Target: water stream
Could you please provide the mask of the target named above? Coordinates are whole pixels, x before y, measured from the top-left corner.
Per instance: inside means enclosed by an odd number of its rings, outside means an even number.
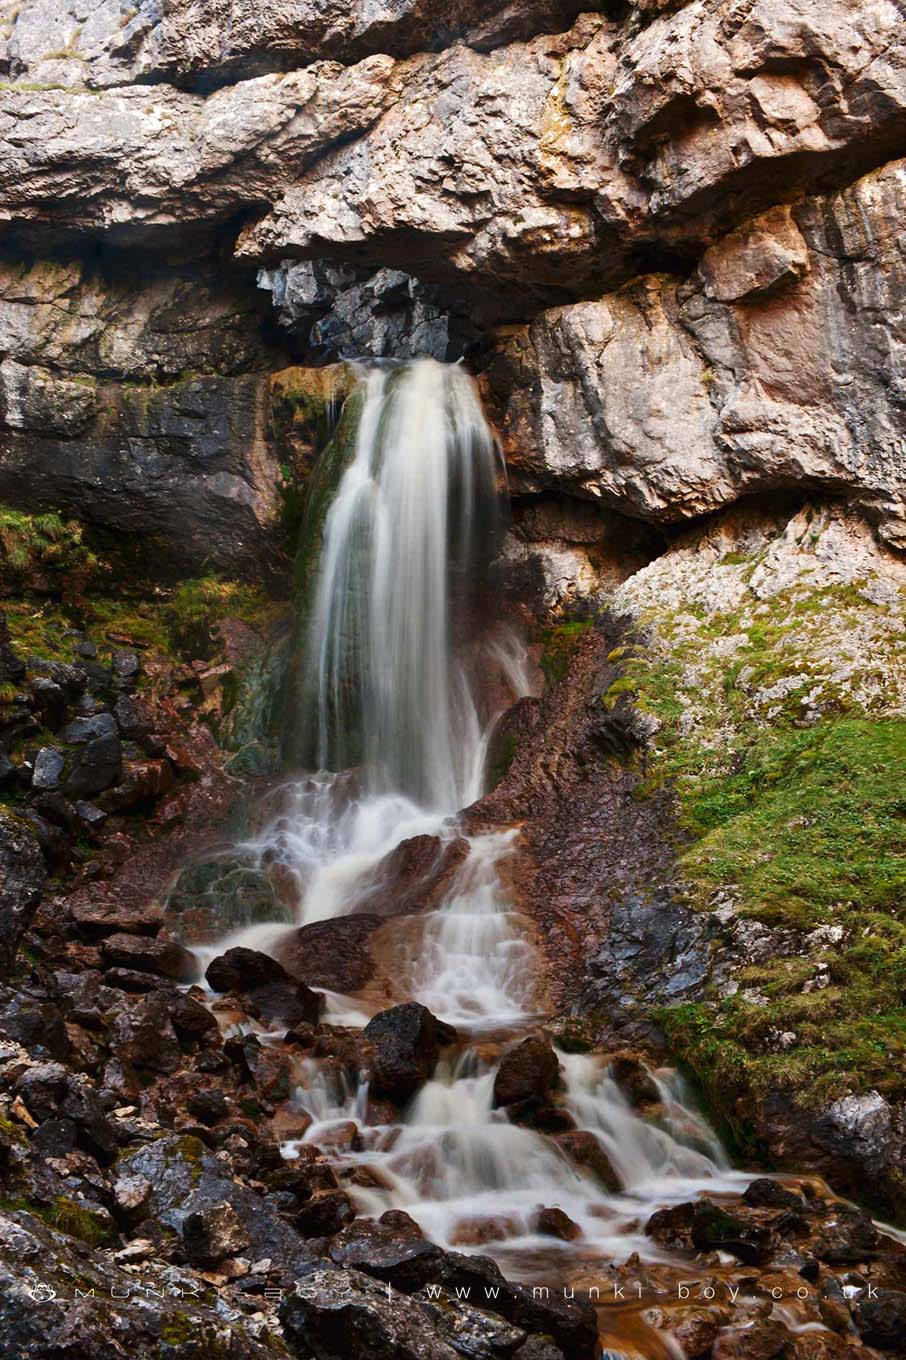
[[[455,815],[482,794],[489,737],[500,711],[528,690],[526,659],[515,634],[490,620],[481,596],[506,510],[500,461],[473,385],[463,369],[426,360],[363,374],[356,437],[322,523],[318,569],[304,609],[300,728],[313,774],[299,777],[283,790],[280,815],[246,851],[294,876],[300,925],[353,912],[371,890],[389,852],[409,837],[428,834],[447,840],[459,835]],[[715,1137],[689,1108],[671,1076],[663,1077],[657,1124],[635,1114],[598,1057],[561,1054],[564,1111],[597,1139],[620,1183],[616,1191],[570,1160],[555,1139],[512,1122],[492,1104],[494,1073],[502,1050],[538,1025],[537,975],[530,936],[507,898],[501,867],[514,849],[516,829],[474,837],[438,908],[406,935],[397,960],[399,990],[456,1027],[459,1039],[396,1125],[368,1125],[368,1088],[351,1084],[329,1064],[309,1059],[299,1064],[295,1104],[313,1118],[303,1141],[334,1146],[337,1162],[371,1169],[355,1190],[363,1213],[405,1208],[438,1243],[493,1254],[517,1277],[568,1276],[570,1262],[660,1255],[641,1230],[653,1208],[683,1200],[698,1189],[738,1190],[743,1182],[729,1170]],[[560,1241],[536,1231],[538,1206],[561,1208],[577,1227],[576,1241]],[[361,997],[328,997],[328,1021],[364,1025],[374,1007]],[[236,942],[272,949],[287,926],[260,924],[209,947],[211,955]]]

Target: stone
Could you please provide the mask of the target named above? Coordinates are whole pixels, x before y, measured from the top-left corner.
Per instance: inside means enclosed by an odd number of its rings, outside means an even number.
[[[611,1058],[609,1064],[609,1074],[630,1104],[637,1109],[642,1109],[647,1105],[654,1105],[660,1103],[662,1097],[657,1084],[641,1059],[631,1053],[618,1053]]]
[[[430,1283],[442,1253],[441,1248],[426,1240],[415,1222],[399,1211],[387,1211],[378,1221],[359,1219],[342,1230],[332,1241],[329,1250],[330,1259],[341,1267],[363,1271],[406,1293],[412,1293]]]
[[[347,1360],[456,1360],[457,1351],[437,1334],[424,1307],[402,1295],[388,1298],[387,1287],[355,1271],[334,1268],[315,1270],[297,1282],[295,1289],[280,1305],[279,1313],[285,1336],[294,1353],[301,1358],[313,1353],[322,1357],[340,1354]]]
[[[46,872],[39,844],[32,830],[20,820],[4,811],[0,811],[0,976],[8,974],[11,970],[22,935],[28,929],[42,895],[46,880]]]
[[[229,1108],[227,1101],[222,1091],[217,1089],[208,1089],[198,1092],[189,1098],[186,1108],[191,1115],[205,1125],[212,1126],[227,1116]]]
[[[778,1320],[768,1319],[755,1321],[747,1325],[722,1329],[714,1343],[713,1352],[714,1360],[773,1360],[783,1352],[788,1338],[786,1327]]]
[[[120,781],[122,765],[122,751],[119,737],[115,734],[108,734],[87,741],[74,755],[70,772],[65,782],[65,791],[70,798],[86,798],[102,792]]]
[[[74,718],[62,731],[61,738],[68,745],[86,744],[103,737],[115,737],[117,733],[116,721],[111,713],[102,712],[91,716]]]
[[[560,1065],[550,1041],[544,1036],[530,1036],[508,1050],[503,1056],[494,1079],[494,1106],[505,1106],[533,1098],[540,1099],[556,1088],[560,1081]]]
[[[840,1156],[856,1160],[865,1166],[868,1171],[875,1174],[883,1168],[888,1158],[892,1140],[892,1123],[890,1106],[877,1090],[858,1095],[848,1095],[833,1103],[817,1117],[814,1127],[814,1134],[818,1141]]]
[[[65,716],[67,705],[67,697],[63,687],[48,677],[37,676],[31,682],[29,687],[36,707],[41,715],[43,725],[54,733],[62,723]]]
[[[117,896],[109,897],[96,890],[86,895],[75,897],[70,906],[71,916],[81,931],[92,939],[104,935],[125,933],[152,936],[157,934],[163,924],[163,911],[160,904],[150,899],[139,903],[124,903]]]
[[[370,1046],[371,1054],[368,1064],[371,1086],[376,1094],[382,1094],[398,1100],[407,1100],[431,1075],[441,1047],[456,1040],[456,1031],[438,1019],[425,1007],[414,1001],[377,1013],[364,1028],[363,1036]]]
[[[133,1068],[165,1074],[175,1072],[181,1064],[182,1054],[176,1034],[170,1018],[166,995],[157,990],[139,999],[116,1017],[110,1037],[110,1049],[124,1063]]]
[[[557,1144],[566,1156],[579,1170],[592,1176],[601,1184],[608,1193],[618,1193],[622,1188],[621,1180],[602,1145],[590,1130],[577,1130],[560,1134],[556,1138]]]
[[[893,1289],[878,1289],[874,1298],[860,1297],[857,1307],[857,1319],[862,1338],[868,1345],[878,1347],[884,1350],[894,1350],[902,1345],[906,1332],[906,1292]]]
[[[574,1241],[582,1237],[582,1229],[561,1209],[555,1206],[539,1208],[535,1213],[532,1220],[532,1226],[535,1231],[543,1236],[553,1237],[563,1241]]]
[[[139,1222],[149,1205],[153,1191],[152,1183],[147,1177],[138,1175],[118,1175],[113,1186],[114,1207],[118,1216],[127,1223]]]
[[[288,972],[308,985],[347,994],[360,990],[372,980],[375,970],[375,962],[369,947],[371,936],[381,924],[381,917],[368,914],[359,914],[312,923],[301,927],[281,938],[275,947],[281,961]]]
[[[750,1183],[742,1196],[745,1203],[754,1207],[797,1209],[803,1208],[805,1203],[801,1195],[784,1187],[780,1182],[769,1178],[758,1178]]]
[[[166,794],[174,785],[174,775],[170,763],[164,759],[152,760],[124,760],[120,779],[116,787],[108,789],[98,797],[98,806],[106,814],[137,810]]]
[[[250,1244],[250,1240],[241,1223],[233,1206],[226,1200],[188,1213],[182,1221],[182,1243],[187,1258],[190,1262],[205,1266],[214,1266],[227,1257],[236,1257]]]
[[[278,961],[265,954],[242,947],[236,947],[215,958],[208,966],[205,976],[212,989],[219,992],[234,991],[248,991],[273,982],[286,982],[287,972]]]
[[[195,956],[178,943],[161,937],[153,938],[143,935],[115,933],[104,938],[100,946],[103,957],[108,966],[151,972],[170,979],[183,982],[195,979],[198,975],[199,966]]]
[[[337,1233],[354,1219],[355,1211],[349,1196],[345,1191],[337,1189],[316,1194],[302,1206],[294,1216],[294,1223],[297,1230],[304,1238],[321,1238]]]

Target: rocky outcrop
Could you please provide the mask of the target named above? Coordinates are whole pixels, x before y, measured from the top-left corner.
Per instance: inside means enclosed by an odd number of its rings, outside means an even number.
[[[217,275],[204,261],[175,267],[162,261],[138,278],[128,259],[114,253],[97,260],[2,262],[0,273],[0,499],[27,510],[60,509],[96,526],[153,540],[177,563],[199,569],[204,561],[235,571],[242,561],[267,564],[275,554],[275,529],[280,511],[278,458],[268,442],[272,390],[266,368],[281,368],[280,351],[261,337],[262,305],[253,288]]]
[[[102,88],[130,83],[158,84],[163,80],[205,89],[261,73],[304,66],[325,57],[349,62],[372,52],[404,53],[435,49],[460,40],[482,49],[567,25],[582,7],[576,0],[508,0],[490,13],[476,0],[457,0],[441,9],[430,0],[379,0],[378,4],[347,0],[325,7],[310,0],[285,0],[254,13],[234,0],[217,0],[200,14],[187,0],[178,0],[162,9],[146,0],[127,11],[102,5],[93,11],[88,23],[79,4],[36,0],[12,15],[0,46],[0,61],[14,80]]]
[[[619,512],[662,523],[705,513],[753,491],[804,484],[854,496],[893,542],[902,542],[901,407],[895,359],[902,332],[897,224],[902,211],[902,166],[885,164],[902,146],[906,96],[894,5],[856,6],[836,0],[817,17],[799,0],[759,0],[742,14],[710,0],[575,14],[575,7],[514,2],[489,19],[468,2],[442,14],[425,1],[387,7],[280,5],[253,23],[228,3],[206,8],[203,23],[186,4],[116,17],[103,6],[86,22],[41,0],[13,16],[7,37],[10,83],[0,91],[0,203],[10,247],[54,253],[56,263],[14,268],[0,313],[0,495],[16,498],[28,462],[34,496],[119,530],[154,533],[180,561],[273,558],[283,458],[263,374],[284,362],[251,297],[255,269],[275,302],[288,345],[319,362],[339,354],[484,356],[495,339],[503,350],[489,372],[518,489],[595,497]],[[155,251],[151,281],[72,279],[72,257],[94,241]],[[187,298],[187,272],[165,261],[174,240],[201,259],[207,287]],[[499,321],[532,323],[526,334],[491,336]],[[555,582],[567,568],[562,547],[546,567]],[[224,276],[230,250],[244,281]]]
[[[901,449],[903,405],[894,359],[905,334],[899,225],[906,195],[906,163],[896,161],[839,193],[772,210],[708,248],[690,279],[650,274],[603,298],[545,312],[508,344],[488,375],[489,386],[505,403],[504,425],[511,465],[530,487],[560,487],[640,518],[662,523],[695,517],[752,493],[795,487],[847,495],[870,515],[891,542],[904,544],[904,495]]]

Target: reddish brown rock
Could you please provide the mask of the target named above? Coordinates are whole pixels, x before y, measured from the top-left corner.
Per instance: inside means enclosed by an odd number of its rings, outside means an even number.
[[[301,927],[281,939],[276,947],[279,959],[289,973],[309,986],[344,993],[355,992],[366,986],[374,977],[375,962],[369,946],[372,934],[382,923],[381,918],[373,913],[325,920]]]
[[[146,936],[117,933],[104,938],[101,947],[101,953],[108,967],[137,970],[152,973],[177,981],[191,981],[198,976],[199,969],[198,962],[193,954],[175,941],[159,937],[153,939]]]
[[[529,1036],[504,1054],[495,1077],[494,1086],[494,1106],[505,1106],[532,1099],[541,1099],[556,1088],[560,1079],[560,1064],[549,1040],[542,1036]]]

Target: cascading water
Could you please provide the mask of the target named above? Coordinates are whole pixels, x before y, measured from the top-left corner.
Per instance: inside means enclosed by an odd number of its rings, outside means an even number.
[[[309,533],[320,535],[320,557],[302,620],[297,750],[319,771],[284,789],[284,808],[253,849],[263,862],[279,861],[297,879],[300,924],[353,912],[367,896],[387,855],[409,837],[431,834],[448,841],[459,834],[454,815],[481,795],[489,734],[500,709],[528,690],[523,656],[510,632],[479,627],[479,590],[499,540],[501,467],[472,382],[462,369],[424,360],[399,368],[374,368],[361,377],[355,437],[329,506]],[[329,1142],[330,1127],[357,1122],[356,1150],[336,1156],[373,1167],[373,1187],[356,1190],[363,1212],[405,1207],[439,1243],[490,1250],[508,1263],[560,1259],[577,1247],[539,1236],[534,1222],[538,1206],[561,1206],[579,1228],[584,1259],[656,1253],[638,1229],[646,1210],[687,1197],[694,1188],[739,1188],[711,1135],[687,1110],[678,1126],[676,1093],[664,1086],[659,1126],[633,1113],[598,1059],[561,1054],[565,1114],[596,1138],[623,1189],[608,1192],[590,1171],[573,1166],[554,1139],[513,1123],[492,1103],[496,1053],[528,1029],[538,1005],[530,937],[507,900],[500,872],[517,833],[503,830],[474,838],[439,907],[424,919],[397,960],[404,993],[457,1027],[462,1045],[413,1100],[401,1126],[368,1127],[365,1086],[356,1090],[317,1060],[300,1064],[296,1104],[314,1119],[304,1141]],[[360,999],[331,997],[327,1017],[342,1023],[365,1023],[370,1007]],[[286,927],[275,923],[228,940],[273,948]],[[498,709],[480,703],[482,691],[504,694]]]

